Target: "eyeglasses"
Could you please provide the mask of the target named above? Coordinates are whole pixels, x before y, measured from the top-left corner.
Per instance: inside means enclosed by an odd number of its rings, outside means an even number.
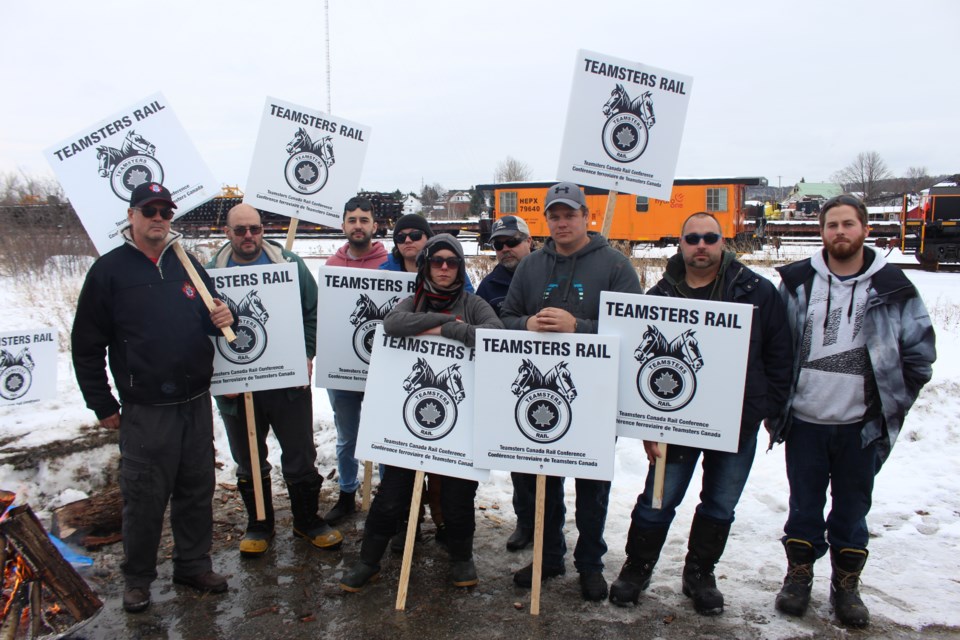
[[[344,213],[359,209],[365,212],[370,212],[372,209],[372,205],[369,199],[363,198],[350,198],[345,205]]]
[[[513,248],[524,242],[526,238],[514,237],[502,238],[493,239],[490,243],[496,251],[501,251],[505,247]]]
[[[263,225],[237,225],[235,226],[229,227],[235,235],[242,237],[246,235],[248,231],[254,236],[260,235],[263,231]]]
[[[690,233],[683,236],[685,242],[690,245],[698,245],[701,240],[707,245],[712,245],[717,243],[721,239],[721,235],[717,233],[711,232],[706,234]]]
[[[154,218],[159,213],[163,220],[170,220],[174,217],[174,212],[172,208],[168,207],[145,206],[141,207],[137,208],[145,218]]]
[[[412,230],[408,232],[400,232],[395,234],[394,237],[396,244],[404,244],[408,238],[415,242],[421,240],[425,234],[422,230]]]
[[[444,265],[451,269],[455,269],[459,267],[461,260],[460,258],[455,256],[449,257],[444,257],[434,256],[429,258],[429,262],[431,266],[439,269]]]

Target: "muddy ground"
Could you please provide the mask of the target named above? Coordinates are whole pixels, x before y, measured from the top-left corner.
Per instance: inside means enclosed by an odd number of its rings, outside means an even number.
[[[246,519],[236,493],[226,485],[218,486],[215,501],[214,569],[229,576],[230,590],[226,595],[199,595],[188,588],[171,584],[170,531],[165,532],[158,578],[152,589],[153,605],[143,614],[126,614],[121,607],[120,543],[92,553],[96,563],[82,574],[106,603],[100,614],[71,637],[90,639],[229,639],[344,638],[429,640],[451,638],[517,639],[698,638],[857,638],[960,638],[959,629],[931,628],[917,631],[876,616],[868,631],[845,630],[833,623],[829,605],[816,599],[804,619],[787,621],[773,609],[773,590],[766,609],[708,618],[697,615],[673,579],[657,577],[638,607],[625,608],[582,601],[569,555],[566,576],[544,582],[540,616],[529,615],[529,591],[513,587],[511,572],[529,561],[530,551],[513,554],[502,549],[512,525],[482,511],[478,513],[477,560],[480,584],[472,589],[455,589],[446,580],[446,554],[433,540],[428,516],[422,541],[417,545],[405,612],[395,611],[401,557],[387,552],[380,580],[360,594],[346,594],[336,586],[343,573],[357,558],[364,517],[356,515],[339,527],[347,539],[340,550],[323,552],[290,535],[291,518],[284,495],[277,496],[278,534],[270,551],[260,559],[241,559],[236,547]],[[622,554],[610,550],[606,577],[612,581],[622,562]],[[331,503],[329,484],[324,485],[324,501]],[[721,591],[725,577],[719,572]]]

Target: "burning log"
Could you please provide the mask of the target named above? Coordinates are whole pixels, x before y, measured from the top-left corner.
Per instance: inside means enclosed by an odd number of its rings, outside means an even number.
[[[62,540],[70,539],[90,550],[121,539],[119,535],[122,527],[122,497],[119,487],[114,487],[85,499],[67,504],[55,510],[52,515],[51,532]]]
[[[68,630],[72,631],[86,623],[102,609],[103,604],[82,578],[60,554],[49,539],[45,530],[28,505],[11,508],[0,520],[0,566],[3,570],[4,596],[9,593],[9,598],[0,598],[0,611],[2,618],[0,625],[0,640],[13,640],[20,629],[32,637],[38,637],[48,630],[61,634]],[[43,609],[45,600],[53,603],[48,613]],[[67,613],[72,620],[66,622]]]

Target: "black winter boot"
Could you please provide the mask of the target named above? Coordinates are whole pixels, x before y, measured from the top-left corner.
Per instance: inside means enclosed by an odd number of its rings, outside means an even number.
[[[834,607],[837,618],[844,625],[860,628],[867,626],[870,620],[869,613],[860,596],[859,591],[860,576],[868,556],[867,550],[845,548],[837,551],[831,547],[831,558],[833,569],[830,591],[830,601]]]
[[[265,519],[261,521],[256,520],[256,508],[254,487],[251,479],[238,478],[237,487],[245,506],[248,518],[246,531],[240,542],[239,547],[241,557],[251,558],[263,555],[268,549],[274,534],[274,511],[272,501],[272,494],[270,476],[262,478]]]
[[[323,549],[336,549],[341,545],[343,538],[340,532],[330,527],[325,521],[318,517],[318,505],[320,488],[322,480],[318,476],[311,480],[287,484],[293,516],[293,534],[309,541],[313,546]]]
[[[653,570],[658,560],[668,532],[668,528],[641,530],[631,523],[626,544],[627,558],[618,577],[611,586],[609,596],[610,602],[622,606],[638,603],[640,593],[649,587]]]
[[[360,559],[343,577],[339,586],[345,591],[355,593],[361,591],[362,587],[378,578],[380,570],[380,561],[390,541],[390,536],[377,535],[366,533],[362,542],[360,553]]]
[[[448,538],[447,545],[450,556],[450,577],[455,587],[471,587],[478,584],[478,577],[473,558],[473,535],[462,539]]]
[[[809,605],[813,581],[813,569],[816,558],[816,554],[812,545],[807,541],[790,538],[783,543],[788,561],[788,570],[782,587],[776,598],[775,605],[777,610],[792,616],[803,616]]]
[[[345,492],[341,490],[336,504],[325,514],[323,519],[330,525],[335,524],[343,518],[356,512],[356,492]]]
[[[730,529],[730,523],[723,524],[695,514],[691,528],[682,580],[682,592],[693,599],[695,610],[702,615],[717,615],[723,612],[724,600],[722,593],[717,589],[714,568],[723,553]]]

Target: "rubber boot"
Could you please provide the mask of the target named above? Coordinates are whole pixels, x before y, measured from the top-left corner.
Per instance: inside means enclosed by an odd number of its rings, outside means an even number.
[[[287,483],[293,516],[293,534],[307,540],[315,547],[322,549],[337,549],[342,544],[343,538],[339,531],[330,527],[325,521],[318,517],[318,505],[321,480],[318,476],[314,479],[297,483]]]
[[[775,605],[777,610],[789,615],[798,617],[803,616],[809,605],[813,581],[813,569],[816,558],[816,553],[811,543],[803,540],[790,538],[783,542],[788,562],[787,573],[781,589],[776,598]]]
[[[722,593],[717,589],[714,568],[722,555],[730,530],[730,523],[725,524],[710,520],[695,513],[692,523],[682,580],[682,590],[685,595],[692,598],[695,610],[702,615],[718,615],[723,612],[724,600]]]
[[[344,576],[339,585],[342,590],[354,593],[361,591],[362,587],[378,578],[380,571],[380,561],[390,541],[390,536],[377,535],[366,533],[362,542],[360,553],[360,559]]]
[[[478,584],[478,577],[473,557],[473,536],[460,539],[451,538],[446,542],[450,556],[450,577],[455,587],[471,587]]]
[[[261,521],[256,520],[256,511],[255,494],[252,480],[247,478],[238,478],[237,487],[245,506],[248,518],[248,522],[245,534],[240,541],[239,548],[241,557],[250,558],[261,556],[268,550],[274,534],[274,526],[275,522],[270,477],[266,476],[262,480],[265,519]]]
[[[610,602],[622,606],[638,603],[640,593],[649,587],[653,570],[658,560],[668,532],[668,527],[642,530],[632,523],[627,536],[626,550],[627,558],[618,577],[611,586],[609,596]]]
[[[345,492],[341,490],[336,504],[325,514],[323,519],[330,525],[335,524],[343,518],[356,512],[356,492]]]
[[[870,620],[869,613],[860,596],[859,591],[860,576],[868,556],[868,551],[859,549],[845,548],[837,551],[831,547],[831,558],[833,570],[830,592],[830,600],[839,621],[844,625],[860,628],[867,626]]]

